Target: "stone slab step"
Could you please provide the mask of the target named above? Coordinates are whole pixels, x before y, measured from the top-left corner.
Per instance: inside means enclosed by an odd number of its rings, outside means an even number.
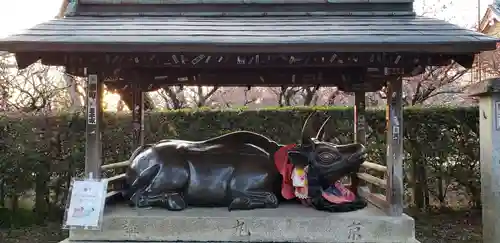
[[[200,243],[202,242],[192,241],[186,241],[182,242],[176,241],[178,242],[166,241],[71,241],[69,238],[59,242],[60,243]],[[419,243],[421,242],[415,239],[411,241],[402,242],[396,241],[398,242],[381,242],[367,241],[365,242],[374,243]],[[217,241],[215,242],[205,241],[202,243],[241,243],[239,242],[231,242]],[[260,242],[247,242],[250,243],[262,243]],[[298,243],[304,243],[302,242],[295,242]],[[288,242],[291,243],[296,243],[294,242]],[[344,243],[348,243],[346,242],[341,242]]]
[[[353,212],[343,213],[327,213],[293,204],[295,205],[281,205],[276,209],[268,209],[228,212],[226,208],[192,208],[179,212],[171,212],[161,209],[138,209],[125,206],[107,206],[104,217],[102,231],[92,231],[77,229],[70,231],[69,242],[89,243],[110,242],[172,242],[176,241],[191,242],[290,242],[343,243],[350,242],[365,243],[369,242],[386,243],[415,243],[414,222],[412,218],[406,215],[399,217],[387,217],[383,212],[371,205],[364,209]]]

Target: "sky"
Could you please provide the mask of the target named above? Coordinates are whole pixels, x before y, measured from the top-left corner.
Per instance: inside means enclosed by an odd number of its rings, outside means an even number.
[[[3,11],[0,15],[0,38],[18,32],[35,25],[53,18],[57,13],[62,0],[0,0],[0,9]],[[421,14],[425,11],[427,15],[446,20],[458,25],[466,27],[473,27],[477,21],[478,16],[477,12],[478,0],[415,0],[415,8],[417,13]],[[481,14],[484,14],[487,7],[494,0],[481,0]],[[443,4],[446,7],[442,8]]]

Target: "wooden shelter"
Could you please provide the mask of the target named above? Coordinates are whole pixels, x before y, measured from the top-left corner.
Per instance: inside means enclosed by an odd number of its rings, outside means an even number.
[[[482,17],[480,21],[478,30],[482,33],[484,33],[495,36],[499,35],[499,31],[500,29],[498,24],[500,20],[500,1],[498,0],[494,0],[492,4],[488,5],[488,7],[485,13]]]
[[[273,86],[336,86],[345,91],[356,92],[355,122],[356,140],[365,143],[365,92],[375,91],[385,86],[388,90],[387,123],[387,163],[365,163],[365,167],[387,174],[381,179],[367,173],[353,175],[353,183],[358,184],[360,179],[387,189],[386,195],[366,193],[365,197],[385,210],[388,215],[401,216],[403,209],[402,77],[420,74],[426,66],[448,65],[453,60],[467,68],[471,67],[475,54],[496,48],[497,39],[438,20],[414,15],[413,0],[284,0],[274,1],[251,0],[71,0],[64,18],[45,22],[23,32],[0,40],[0,51],[14,52],[20,69],[38,60],[48,65],[63,65],[70,74],[88,77],[86,171],[100,177],[102,170],[127,165],[127,162],[110,165],[102,165],[101,125],[102,113],[101,101],[103,84],[108,84],[116,88],[131,89],[134,104],[135,142],[137,146],[143,143],[143,92],[153,90],[162,85]],[[111,179],[122,178],[118,175]]]

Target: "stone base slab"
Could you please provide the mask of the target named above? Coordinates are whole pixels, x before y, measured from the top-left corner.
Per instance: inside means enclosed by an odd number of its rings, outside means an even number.
[[[132,241],[134,242],[128,241],[71,241],[69,238],[59,242],[60,243],[200,243],[202,242],[192,241],[175,242],[169,241],[153,241],[155,242],[149,241]],[[395,242],[389,242],[392,243],[419,243],[421,242],[415,239],[413,240],[402,242],[399,241]],[[205,241],[202,243],[240,243],[238,242],[227,242],[217,241],[215,242]],[[374,243],[378,243],[380,242],[371,241],[367,241],[365,242]],[[253,242],[248,242],[251,243],[255,243]],[[293,242],[288,242],[291,243],[295,243]],[[346,242],[341,242],[344,243],[348,243]],[[384,243],[388,243],[386,242],[381,242]],[[338,242],[333,242],[336,243]]]
[[[281,205],[276,209],[266,209],[228,212],[226,208],[193,208],[178,212],[171,212],[160,209],[139,209],[122,206],[108,206],[104,217],[102,230],[98,231],[80,230],[71,230],[68,242],[92,243],[109,242],[173,242],[177,241],[190,242],[309,242],[324,243],[345,242],[402,243],[416,243],[414,229],[414,222],[412,218],[406,215],[399,217],[386,216],[383,212],[371,205],[364,209],[353,212],[343,213],[330,213],[317,211],[313,209],[295,205]]]

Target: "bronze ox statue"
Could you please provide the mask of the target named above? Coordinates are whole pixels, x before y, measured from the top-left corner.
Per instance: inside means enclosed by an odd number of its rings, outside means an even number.
[[[281,145],[263,135],[246,131],[233,132],[203,141],[190,141],[170,139],[136,149],[131,157],[131,163],[128,169],[124,194],[131,204],[140,207],[160,206],[170,210],[182,210],[189,206],[226,207],[230,210],[244,210],[262,208],[275,208],[282,202],[294,199],[319,210],[335,212],[355,210],[366,206],[365,202],[337,181],[350,172],[358,171],[365,158],[365,147],[361,144],[355,143],[339,145],[323,141],[325,127],[329,118],[323,124],[315,136],[311,136],[307,130],[312,113],[303,124],[301,144]]]

